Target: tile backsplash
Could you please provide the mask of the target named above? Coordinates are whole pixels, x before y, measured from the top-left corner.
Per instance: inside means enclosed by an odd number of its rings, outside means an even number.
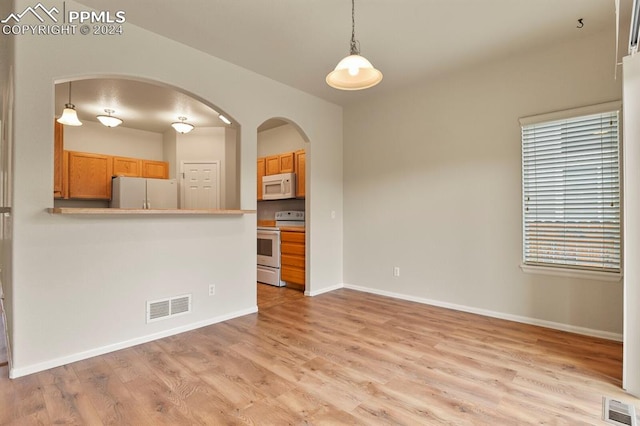
[[[286,211],[290,210],[295,211],[305,211],[305,199],[288,199],[284,200],[257,201],[257,220],[275,220],[275,213],[278,211]]]

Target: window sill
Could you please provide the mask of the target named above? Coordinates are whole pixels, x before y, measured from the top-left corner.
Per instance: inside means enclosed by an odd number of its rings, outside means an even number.
[[[553,267],[535,266],[531,265],[521,264],[520,267],[524,273],[547,275],[583,279],[596,280],[610,282],[620,282],[624,274],[621,273],[580,270],[565,268]]]

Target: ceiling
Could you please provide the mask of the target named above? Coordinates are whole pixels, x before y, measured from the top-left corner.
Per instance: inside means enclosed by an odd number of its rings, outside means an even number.
[[[86,79],[73,81],[71,85],[71,101],[76,107],[79,119],[83,121],[97,121],[96,115],[106,115],[105,109],[110,109],[114,111],[113,115],[124,120],[122,126],[160,133],[164,132],[169,129],[172,122],[177,122],[180,115],[187,118],[187,122],[197,127],[207,127],[224,126],[223,122],[219,120],[218,114],[215,110],[196,99],[168,87],[133,80],[117,79]],[[61,114],[65,104],[69,102],[69,83],[60,83],[55,85],[55,113],[58,118]]]
[[[334,103],[343,105],[400,89],[461,67],[574,38],[587,37],[603,30],[611,31],[614,46],[615,11],[614,0],[357,0],[355,6],[356,39],[360,41],[362,54],[384,73],[384,79],[378,86],[362,91],[339,91],[326,85],[325,77],[348,52],[351,33],[351,2],[345,0],[191,0],[187,2],[147,0],[78,0],[83,4],[98,10],[126,11],[125,33],[127,24],[133,24]],[[199,107],[180,93],[167,93],[163,105],[173,106],[162,111],[164,122],[176,121],[177,104],[194,125],[222,125],[207,121],[210,117],[203,106]],[[130,87],[112,80],[99,93],[111,92],[122,102],[117,104],[125,121],[135,123],[135,116],[124,115],[136,105],[125,102]],[[631,0],[621,0],[621,44],[626,44],[631,4]],[[83,95],[82,82],[74,83],[74,104],[79,105]],[[579,19],[583,20],[584,28],[577,28]],[[62,107],[56,96],[56,108]],[[95,104],[98,109],[108,107]]]

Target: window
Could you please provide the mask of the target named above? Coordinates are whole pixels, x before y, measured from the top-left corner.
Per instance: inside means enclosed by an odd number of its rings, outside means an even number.
[[[555,267],[620,273],[621,253],[619,142],[619,103],[603,105],[521,119],[522,131],[523,221],[523,264],[531,266]]]

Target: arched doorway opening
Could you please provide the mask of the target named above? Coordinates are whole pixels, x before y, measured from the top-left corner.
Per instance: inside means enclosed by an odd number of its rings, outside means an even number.
[[[310,225],[307,213],[311,195],[308,169],[309,139],[304,131],[294,121],[281,117],[274,117],[263,122],[257,129],[257,213],[258,235],[258,308],[269,306],[279,300],[288,300],[309,293],[312,284],[309,280],[309,257]],[[272,186],[277,189],[271,191]]]
[[[54,206],[59,207],[109,207],[112,202],[112,177],[126,178],[136,177],[174,180],[175,186],[175,208],[198,209],[208,208],[239,209],[239,147],[240,125],[228,114],[218,107],[196,95],[163,83],[120,76],[84,76],[73,80],[58,80],[55,85],[55,118],[60,117],[67,103],[73,103],[82,126],[60,125],[56,121],[55,159]],[[115,116],[123,122],[114,128],[103,124],[97,116]],[[178,130],[172,125],[182,122],[192,125],[190,131]],[[91,177],[83,171],[91,170]],[[89,186],[90,179],[96,180]],[[126,208],[143,208],[134,206]]]

